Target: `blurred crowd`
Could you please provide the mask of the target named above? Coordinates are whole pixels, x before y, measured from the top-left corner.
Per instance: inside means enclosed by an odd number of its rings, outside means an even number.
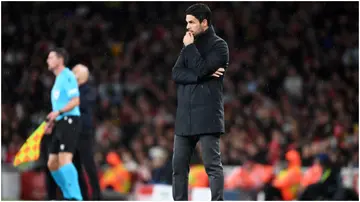
[[[128,169],[140,171],[143,181],[171,181],[171,171],[165,180],[163,175],[171,165],[176,105],[176,87],[171,78],[171,70],[182,47],[182,39],[185,32],[185,9],[192,3],[166,2],[96,2],[90,3],[60,2],[4,2],[2,6],[2,117],[1,125],[2,161],[11,162],[14,155],[23,142],[51,109],[49,95],[55,76],[47,70],[46,57],[50,48],[57,46],[65,47],[70,55],[69,68],[79,63],[87,65],[91,72],[90,82],[97,96],[97,103],[93,119],[96,126],[96,161],[99,166],[106,165],[106,154],[110,151],[117,152]],[[227,41],[230,51],[230,65],[224,78],[226,134],[220,139],[223,165],[242,165],[248,158],[266,164],[276,164],[284,159],[284,154],[290,149],[296,149],[301,155],[302,166],[310,166],[317,155],[326,154],[340,166],[358,167],[358,9],[356,2],[216,2],[207,2],[213,13],[213,22],[216,33]],[[201,163],[201,155],[198,149],[191,163]]]

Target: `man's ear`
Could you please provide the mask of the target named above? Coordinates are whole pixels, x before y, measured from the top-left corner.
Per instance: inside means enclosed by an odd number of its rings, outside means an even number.
[[[209,26],[207,19],[204,19],[201,23],[201,24],[203,27],[208,26]]]

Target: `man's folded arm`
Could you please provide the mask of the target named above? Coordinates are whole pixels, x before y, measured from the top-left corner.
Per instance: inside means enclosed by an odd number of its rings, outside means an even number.
[[[195,71],[191,69],[185,67],[184,62],[185,62],[184,59],[183,52],[181,52],[172,70],[172,79],[176,82],[174,83],[183,84],[194,84],[198,83],[198,77]]]
[[[226,69],[228,65],[229,57],[229,52],[228,47],[225,41],[221,40],[219,40],[214,46],[211,50],[211,52],[205,57],[207,58],[203,58],[194,44],[191,44],[185,47],[183,51],[186,65],[187,63],[187,68],[194,70],[199,78],[202,78],[210,75],[214,73],[218,68],[222,67]]]

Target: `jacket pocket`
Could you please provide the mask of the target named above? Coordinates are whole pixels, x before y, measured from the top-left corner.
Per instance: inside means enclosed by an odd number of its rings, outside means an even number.
[[[211,93],[209,88],[204,84],[198,84],[194,89],[192,92],[191,97],[191,106],[194,107],[205,107],[209,105],[212,102],[211,97]]]

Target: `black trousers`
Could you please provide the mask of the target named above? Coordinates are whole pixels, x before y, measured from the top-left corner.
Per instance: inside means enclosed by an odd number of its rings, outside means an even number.
[[[84,178],[84,176],[83,169],[81,169],[81,165],[83,166],[86,173],[87,174],[92,191],[92,197],[87,197],[87,199],[83,196],[84,200],[101,200],[101,192],[99,183],[98,174],[94,158],[94,136],[95,135],[90,132],[86,133],[82,133],[80,137],[78,151],[76,155],[75,153],[74,160],[74,164],[78,171],[78,173],[82,173],[82,178]],[[87,187],[85,183],[85,179],[80,181],[79,177],[79,182],[82,194],[85,193],[88,195]],[[84,183],[84,185],[81,184]]]
[[[73,158],[73,162],[76,169],[78,173],[79,178],[78,178],[83,200],[101,200],[101,194],[97,171],[94,159],[94,152],[93,148],[94,142],[94,136],[91,134],[82,133],[79,140],[78,144],[78,148]],[[57,185],[52,176],[47,166],[46,167],[49,154],[49,147],[48,147],[51,143],[52,135],[45,135],[42,140],[41,147],[41,155],[45,165],[46,179],[47,200],[57,200]],[[87,186],[85,179],[84,171],[83,166],[88,176],[92,191],[92,195],[91,199],[88,195],[88,191]]]
[[[189,167],[190,161],[196,145],[199,140],[200,142],[202,158],[205,168],[209,178],[211,193],[211,201],[220,201],[224,200],[224,177],[220,151],[220,134],[204,134],[206,135],[190,136],[181,136],[175,135],[174,142],[174,149],[172,162],[173,170],[173,184],[172,182],[173,197],[175,201],[188,201],[188,177],[190,168]]]

